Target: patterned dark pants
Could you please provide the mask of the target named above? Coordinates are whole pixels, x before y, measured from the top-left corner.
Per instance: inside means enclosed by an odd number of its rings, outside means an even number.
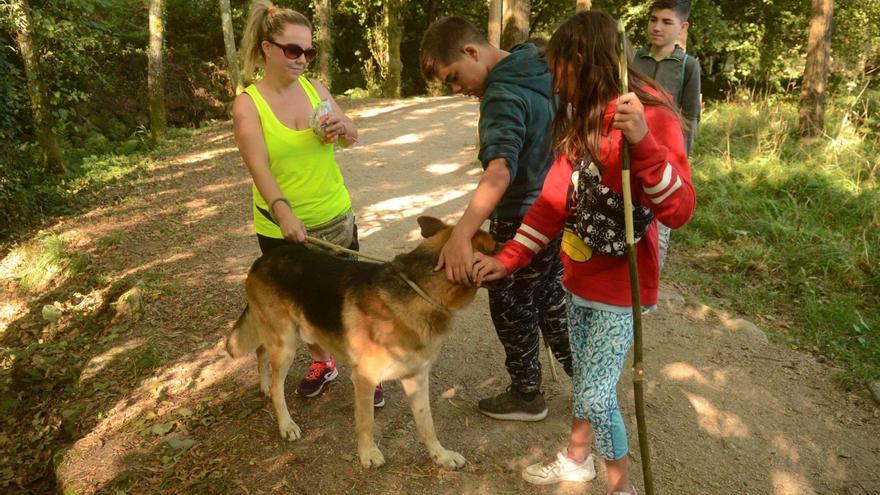
[[[511,275],[488,285],[490,312],[497,333],[506,353],[506,367],[515,388],[524,393],[539,391],[541,387],[541,367],[539,359],[540,346],[539,331],[568,375],[572,375],[572,363],[569,342],[565,292],[561,283],[563,268],[559,257],[561,241],[561,235],[554,239],[540,252],[536,254],[530,265],[515,272]],[[520,220],[495,219],[491,223],[490,231],[496,242],[505,242],[513,238],[520,224]]]

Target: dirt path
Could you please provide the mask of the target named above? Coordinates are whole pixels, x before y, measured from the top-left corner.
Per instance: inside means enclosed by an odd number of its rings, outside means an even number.
[[[18,425],[27,430],[32,416],[57,418],[54,428],[66,431],[67,447],[55,454],[37,455],[65,493],[362,493],[395,494],[604,493],[604,477],[586,486],[533,487],[520,480],[519,471],[527,464],[550,457],[565,443],[570,417],[570,380],[544,378],[551,415],[539,424],[503,423],[479,415],[475,401],[507,386],[502,352],[489,320],[485,292],[456,319],[456,331],[443,350],[432,377],[432,404],[440,441],[469,459],[465,468],[454,472],[436,468],[418,442],[399,384],[386,385],[387,406],[377,413],[378,441],[389,463],[377,470],[362,470],[354,453],[352,385],[342,378],[318,399],[302,400],[291,392],[307,360],[301,351],[287,385],[292,414],[305,433],[295,444],[280,440],[268,401],[259,393],[253,358],[231,361],[219,343],[243,306],[243,279],[258,250],[250,229],[250,181],[234,147],[228,123],[199,132],[184,148],[138,178],[134,196],[59,223],[53,230],[90,257],[91,266],[83,276],[62,283],[43,299],[7,302],[0,316],[0,335],[8,347],[37,337],[53,343],[61,331],[74,333],[70,345],[51,347],[41,359],[20,360],[12,378],[30,409],[19,408]],[[682,296],[687,290],[664,285],[662,310],[646,317],[648,415],[658,493],[715,494],[880,494],[880,411],[865,395],[846,395],[832,382],[833,369],[811,357],[767,341],[759,331]],[[364,252],[387,256],[411,248],[417,238],[415,216],[425,213],[453,220],[460,214],[480,172],[474,161],[477,104],[459,97],[361,103],[350,111],[361,127],[362,143],[339,156],[355,204]],[[74,399],[52,403],[53,390],[29,384],[23,364],[51,361],[67,362]],[[112,322],[109,302],[140,280],[144,285],[145,308],[140,320]],[[47,327],[40,319],[40,306],[51,301],[78,302],[91,299],[96,303]],[[620,381],[621,400],[630,433],[634,480],[641,486],[629,373]],[[27,482],[27,470],[5,454],[0,486]],[[0,434],[0,450],[23,449],[24,432]]]

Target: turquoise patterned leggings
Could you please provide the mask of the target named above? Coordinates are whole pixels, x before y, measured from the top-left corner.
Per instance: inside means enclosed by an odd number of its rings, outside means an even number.
[[[633,342],[633,320],[631,314],[618,313],[585,307],[569,299],[568,312],[570,339],[573,362],[573,416],[588,420],[592,427],[596,451],[607,460],[619,460],[628,453],[628,445],[625,425],[618,405],[616,387],[628,352]]]

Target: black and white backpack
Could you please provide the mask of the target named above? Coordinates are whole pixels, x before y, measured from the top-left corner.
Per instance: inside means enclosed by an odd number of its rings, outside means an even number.
[[[595,252],[612,256],[623,256],[626,251],[626,244],[623,196],[601,183],[601,172],[588,155],[573,167],[571,195],[569,203],[572,212],[566,226],[578,236]],[[643,237],[654,218],[653,212],[646,206],[633,206],[634,238],[636,243]]]

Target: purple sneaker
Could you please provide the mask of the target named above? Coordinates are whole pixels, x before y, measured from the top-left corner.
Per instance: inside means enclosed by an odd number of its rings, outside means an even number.
[[[381,383],[375,387],[374,398],[373,402],[374,408],[379,408],[384,407],[385,403],[382,384]]]
[[[298,395],[311,398],[320,394],[326,384],[336,379],[339,374],[335,365],[335,360],[331,357],[330,362],[315,361],[308,367],[308,373],[300,382],[297,387],[296,392]]]

